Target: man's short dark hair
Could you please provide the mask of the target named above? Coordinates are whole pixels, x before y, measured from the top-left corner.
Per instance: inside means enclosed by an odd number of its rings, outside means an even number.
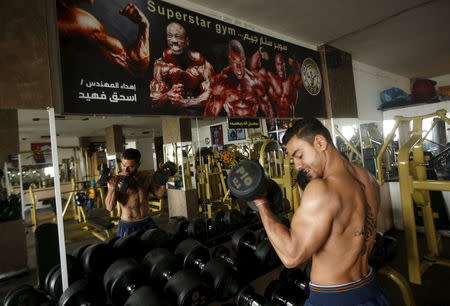
[[[295,122],[294,125],[287,130],[284,135],[282,141],[283,146],[286,146],[289,141],[294,136],[307,141],[312,144],[316,135],[322,135],[329,143],[333,145],[333,141],[331,135],[329,131],[318,119],[314,118],[304,118],[306,119],[301,119]]]
[[[139,163],[140,163],[141,155],[141,154],[137,149],[131,148],[129,148],[125,150],[122,155],[122,159],[131,160],[133,160]]]

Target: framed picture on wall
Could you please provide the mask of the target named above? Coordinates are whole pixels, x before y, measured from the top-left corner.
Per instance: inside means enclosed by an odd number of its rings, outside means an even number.
[[[245,129],[241,128],[229,128],[228,131],[228,141],[232,141],[241,140],[245,139]]]
[[[223,146],[224,143],[223,138],[223,132],[222,125],[217,125],[213,126],[210,126],[211,136],[211,145],[214,146]]]

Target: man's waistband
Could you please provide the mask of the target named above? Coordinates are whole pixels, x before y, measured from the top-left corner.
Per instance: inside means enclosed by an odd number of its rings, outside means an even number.
[[[335,293],[348,291],[356,289],[362,287],[367,284],[368,284],[374,280],[375,274],[372,268],[370,267],[369,273],[367,275],[356,281],[351,282],[343,284],[328,286],[318,285],[311,282],[310,283],[310,291],[325,293]]]

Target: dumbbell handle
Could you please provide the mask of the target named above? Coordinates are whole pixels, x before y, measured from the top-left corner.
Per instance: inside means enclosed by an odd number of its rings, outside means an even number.
[[[262,296],[256,295],[251,295],[249,296],[243,295],[242,298],[245,302],[245,305],[254,306],[261,306],[265,305],[266,301],[265,300]]]
[[[300,289],[304,291],[307,289],[307,284],[305,284],[305,283],[298,280],[293,280],[292,283],[294,285]]]
[[[256,244],[251,244],[250,242],[246,241],[241,241],[240,243],[251,249],[251,250],[255,252],[256,250]]]
[[[173,274],[169,271],[164,271],[162,274],[162,275],[167,281],[171,279],[173,276]]]
[[[194,265],[196,265],[200,270],[201,271],[203,270],[206,264],[199,259],[197,259],[194,261]]]
[[[217,257],[220,258],[224,260],[231,265],[234,266],[235,264],[234,260],[228,256],[222,254]]]
[[[275,297],[277,301],[279,301],[281,305],[288,306],[296,306],[293,304],[287,299],[281,296],[277,295]]]

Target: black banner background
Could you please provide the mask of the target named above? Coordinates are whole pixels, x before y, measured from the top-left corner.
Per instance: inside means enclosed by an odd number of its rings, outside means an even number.
[[[86,43],[60,34],[60,47],[63,93],[63,113],[70,114],[120,114],[202,116],[203,111],[198,109],[193,110],[170,107],[154,108],[149,98],[149,84],[153,77],[154,61],[159,58],[167,47],[166,38],[166,25],[172,22],[178,22],[184,26],[189,37],[191,50],[199,51],[212,65],[216,74],[228,65],[227,45],[229,40],[238,39],[244,47],[248,65],[250,56],[261,48],[269,55],[269,61],[263,61],[263,65],[266,69],[275,73],[274,60],[275,53],[282,53],[286,58],[294,58],[301,62],[307,58],[314,60],[320,68],[320,60],[318,52],[264,35],[159,1],[151,1],[96,0],[92,5],[82,1],[76,7],[94,16],[103,26],[107,34],[118,39],[127,50],[134,42],[138,34],[138,26],[118,12],[129,3],[135,4],[146,16],[150,24],[150,64],[145,74],[140,78],[124,72],[121,68],[104,59],[104,55],[92,48],[86,48]],[[298,93],[298,97],[293,116],[297,117],[314,116],[325,117],[323,87],[317,95],[312,95],[302,86]],[[82,94],[90,95],[94,93],[98,95],[97,99],[82,98]],[[120,101],[111,102],[114,92]],[[57,8],[58,18],[62,18],[63,14]],[[59,5],[70,1],[56,0]],[[176,16],[184,17],[185,21],[176,19]],[[223,110],[220,115],[227,116]],[[266,116],[259,112],[257,116]],[[270,41],[273,46],[267,46]],[[115,85],[109,87],[104,84]],[[174,17],[168,18],[172,13]]]

